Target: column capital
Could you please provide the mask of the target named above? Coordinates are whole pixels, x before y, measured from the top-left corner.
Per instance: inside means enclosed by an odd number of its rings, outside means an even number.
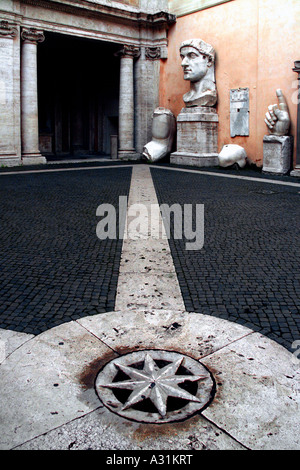
[[[36,44],[44,41],[45,39],[45,37],[43,31],[32,28],[22,28],[21,35],[22,40],[27,43],[31,43]]]
[[[146,59],[151,60],[159,60],[161,57],[161,48],[159,47],[146,47],[145,50],[145,55]]]
[[[140,48],[136,46],[130,45],[124,45],[121,50],[116,53],[117,56],[134,58],[138,58],[140,55]]]
[[[7,21],[3,20],[1,21],[0,22],[0,37],[13,38],[17,36],[18,32],[18,30],[16,26],[12,24],[11,24]]]

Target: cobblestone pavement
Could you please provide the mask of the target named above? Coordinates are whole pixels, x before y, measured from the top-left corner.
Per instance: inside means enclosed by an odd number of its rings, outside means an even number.
[[[252,329],[260,330],[290,348],[291,340],[299,338],[299,314],[296,308],[299,297],[299,269],[298,265],[299,237],[297,224],[300,185],[298,180],[286,179],[291,186],[229,178],[230,170],[218,175],[198,170],[184,170],[168,166],[122,164],[113,168],[67,168],[62,171],[41,167],[38,174],[0,171],[1,221],[0,238],[1,242],[0,303],[2,310],[0,332],[0,448],[25,450],[94,449],[117,451],[124,449],[177,451],[246,449],[261,450],[300,449],[299,416],[299,360],[284,347]],[[199,361],[210,372],[213,385],[208,405],[182,422],[181,407],[175,409],[167,403],[170,421],[164,424],[146,423],[133,413],[132,420],[116,414],[123,408],[123,401],[113,410],[105,405],[102,393],[96,393],[95,384],[100,370],[113,359],[125,358],[128,353],[153,349],[174,351]],[[185,241],[169,239],[157,239],[150,229],[156,230],[162,219],[157,212],[158,203],[202,203],[205,207],[205,243],[203,249],[191,252],[185,251]],[[128,195],[127,236],[122,245],[118,240],[99,241],[95,232],[97,221],[96,210],[101,203],[110,203],[117,207],[119,195]],[[144,211],[139,219],[140,232],[135,239],[132,208],[135,203],[142,203],[151,213],[151,225]],[[155,365],[159,367],[165,364],[163,357]]]
[[[58,171],[62,166],[47,165],[49,172],[1,175],[0,196],[1,203],[0,210],[0,328],[36,334],[62,323],[82,317],[114,310],[122,240],[99,240],[96,236],[96,208],[102,203],[111,203],[117,208],[119,195],[128,195],[131,175],[131,164],[127,168],[85,169],[81,171]],[[163,168],[159,165],[151,170],[160,204],[205,204],[205,246],[200,251],[186,251],[185,240],[170,240],[170,246],[186,310],[216,316],[240,323],[265,334],[290,350],[294,341],[300,339],[300,317],[299,313],[300,281],[299,253],[300,249],[299,218],[300,204],[300,189],[296,187],[208,175],[203,172],[184,172]],[[231,174],[262,177],[254,171],[235,172]],[[299,183],[298,179],[274,177],[280,181],[293,181]],[[20,172],[20,169],[6,169],[5,173]]]
[[[300,189],[296,187],[206,175],[200,172],[194,173],[187,173],[156,168],[152,168],[152,175],[160,204],[204,204],[205,215],[204,246],[200,251],[186,251],[185,246],[186,240],[175,240],[171,237],[170,246],[186,310],[211,315],[240,323],[264,334],[291,350],[292,344],[295,340],[300,340],[300,267],[299,263],[300,243],[299,221],[300,211]],[[300,182],[291,178],[276,178],[277,180]],[[252,172],[240,172],[241,175],[259,176]],[[195,205],[193,211],[195,217]]]
[[[122,240],[99,240],[96,235],[96,227],[99,220],[96,216],[96,208],[102,203],[111,203],[117,208],[119,195],[128,195],[132,169],[129,167],[95,170],[52,172],[1,175],[0,186],[0,298],[0,327],[26,333],[37,334],[56,325],[89,315],[114,310],[115,297],[122,244]],[[13,168],[6,172],[11,173]]]

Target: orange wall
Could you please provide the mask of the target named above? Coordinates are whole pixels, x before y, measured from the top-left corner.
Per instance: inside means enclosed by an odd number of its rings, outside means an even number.
[[[188,15],[177,19],[177,23],[169,30],[169,58],[161,63],[160,106],[166,107],[172,110],[176,116],[184,106],[182,96],[189,88],[189,82],[184,81],[179,54],[179,45],[185,39],[200,38],[212,45],[216,51],[216,79],[218,92],[219,136],[219,151],[225,144],[234,143],[244,147],[251,161],[261,167],[263,156],[263,136],[269,133],[263,119],[269,105],[277,102],[276,89],[281,88],[287,100],[292,123],[290,133],[295,136],[296,132],[297,110],[295,82],[299,76],[292,70],[295,60],[300,60],[300,0],[233,0],[233,1]],[[230,88],[248,87],[250,92],[250,136],[230,138]]]

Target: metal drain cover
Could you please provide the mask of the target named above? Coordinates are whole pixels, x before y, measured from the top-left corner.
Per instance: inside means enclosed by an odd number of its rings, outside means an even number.
[[[206,407],[212,399],[215,391],[215,382],[210,372],[204,365],[188,356],[174,352],[158,350],[144,350],[121,356],[109,362],[98,374],[95,384],[96,391],[100,399],[109,410],[125,418],[146,423],[163,423],[183,420]]]

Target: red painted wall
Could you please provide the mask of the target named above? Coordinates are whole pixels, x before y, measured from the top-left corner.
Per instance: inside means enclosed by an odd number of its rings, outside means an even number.
[[[269,105],[277,102],[276,89],[281,88],[287,100],[291,118],[290,134],[295,136],[297,119],[297,74],[292,71],[295,60],[300,60],[300,0],[234,0],[233,1],[188,15],[177,19],[177,23],[169,29],[169,58],[161,63],[160,106],[170,108],[176,116],[184,106],[182,96],[189,88],[189,82],[184,81],[179,53],[179,45],[184,40],[192,38],[200,38],[212,45],[216,51],[216,78],[218,94],[219,134],[218,142],[219,152],[224,144],[233,143],[244,147],[251,161],[261,167],[263,156],[263,136],[269,133],[264,121],[264,117]],[[250,137],[230,137],[230,88],[248,87],[250,92]]]

